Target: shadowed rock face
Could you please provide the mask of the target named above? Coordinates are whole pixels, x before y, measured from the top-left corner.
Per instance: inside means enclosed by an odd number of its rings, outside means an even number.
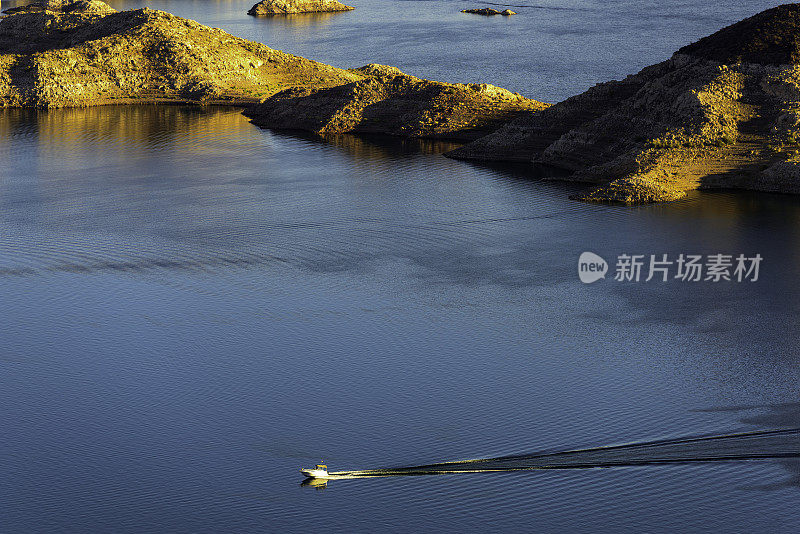
[[[681,49],[670,59],[622,80],[602,84],[539,113],[522,116],[489,135],[448,154],[462,159],[531,161],[572,171],[571,180],[602,185],[577,197],[584,200],[638,203],[681,199],[687,190],[702,188],[737,188],[800,193],[800,65],[795,64],[800,6],[793,4],[768,10]],[[726,63],[719,58],[737,61]]]
[[[248,12],[249,15],[258,16],[266,16],[286,14],[324,12],[336,12],[353,10],[355,8],[343,4],[335,0],[264,0],[254,5]]]
[[[84,106],[120,102],[178,101],[228,103],[253,102],[294,85],[334,86],[360,79],[360,75],[271,49],[267,46],[234,37],[224,32],[164,12],[147,9],[119,12],[97,8],[96,1],[67,3],[57,11],[20,12],[0,20],[0,106],[31,107]],[[85,3],[95,7],[87,12],[80,12]]]
[[[421,79],[403,73],[396,68],[379,65],[368,65],[352,72],[366,78],[341,86],[327,89],[297,88],[284,91],[245,111],[255,124],[265,127],[307,130],[322,135],[354,132],[387,134],[411,137],[427,137],[466,140],[475,139],[497,128],[520,114],[545,109],[547,105],[490,85],[482,84],[449,84]]]

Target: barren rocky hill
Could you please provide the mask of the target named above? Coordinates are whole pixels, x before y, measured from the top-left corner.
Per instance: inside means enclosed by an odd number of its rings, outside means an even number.
[[[602,84],[539,113],[524,115],[489,135],[450,153],[453,158],[529,161],[571,171],[571,180],[602,184],[577,198],[589,200],[635,203],[680,199],[687,190],[699,188],[739,188],[798,193],[800,189],[798,160],[800,136],[800,65],[796,64],[799,4],[776,7],[718,32],[678,51],[673,57],[625,79]]]
[[[102,2],[93,0],[89,10],[63,8],[13,14],[0,20],[0,106],[53,107],[94,105],[113,102],[158,101],[223,102],[252,102],[294,85],[332,86],[358,80],[360,75],[278,51],[161,11],[147,9],[119,12],[97,8]]]

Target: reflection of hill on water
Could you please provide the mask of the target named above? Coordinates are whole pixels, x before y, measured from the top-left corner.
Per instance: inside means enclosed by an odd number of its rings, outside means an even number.
[[[395,159],[399,157],[418,154],[427,155],[436,155],[444,153],[462,145],[457,142],[432,139],[408,138],[377,134],[325,134],[321,136],[316,134],[298,130],[268,129],[278,135],[317,143],[322,142],[336,147],[349,154],[365,160],[380,160]]]
[[[420,154],[441,154],[462,145],[458,143],[428,139],[406,139],[389,136],[371,135],[333,134],[322,137],[325,141],[361,158],[374,159],[379,159],[411,153]]]
[[[246,130],[254,129],[236,109],[217,107],[199,107],[170,105],[148,106],[114,105],[85,108],[69,108],[46,110],[11,108],[0,111],[0,136],[20,135],[37,137],[44,156],[56,157],[66,151],[85,150],[93,143],[102,144],[104,150],[112,149],[123,152],[157,145],[167,149],[171,142],[180,143],[182,149],[188,148],[198,153],[217,148],[209,146],[207,136],[209,132],[226,132],[239,135]]]
[[[293,14],[278,14],[269,16],[255,17],[256,21],[269,25],[282,26],[294,29],[306,28],[318,26],[321,27],[328,25],[334,17],[341,16],[347,13],[347,11],[342,11],[338,12],[303,13]]]

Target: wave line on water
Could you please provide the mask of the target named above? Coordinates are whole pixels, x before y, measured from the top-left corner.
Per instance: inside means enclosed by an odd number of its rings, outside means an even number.
[[[331,478],[347,478],[489,472],[549,469],[578,469],[680,463],[792,458],[800,457],[800,428],[766,430],[697,437],[686,437],[590,448],[465,460],[413,466],[330,472]]]

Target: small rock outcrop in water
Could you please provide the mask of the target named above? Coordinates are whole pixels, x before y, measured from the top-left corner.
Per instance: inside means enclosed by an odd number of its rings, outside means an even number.
[[[788,4],[764,11],[679,50],[672,58],[620,81],[607,82],[536,114],[522,116],[493,133],[447,155],[465,159],[530,161],[570,170],[572,180],[601,185],[576,197],[583,200],[637,203],[681,199],[687,190],[702,188],[739,188],[800,194],[800,37],[800,4]]]
[[[50,9],[12,14],[0,20],[0,106],[29,107],[84,106],[111,103],[178,101],[231,103],[253,102],[289,87],[300,85],[326,87],[348,83],[364,76],[288,54],[164,12],[147,9],[117,12],[96,0],[79,0],[61,6],[57,11]]]
[[[330,134],[356,132],[389,134],[410,137],[426,137],[471,140],[494,130],[520,114],[545,109],[547,105],[494,86],[485,84],[451,84],[426,80],[405,74],[395,68],[373,64],[351,71],[366,78],[341,86],[325,89],[305,87],[286,90],[245,111],[255,124],[264,127],[307,130],[319,134]]]
[[[287,14],[329,12],[337,12],[353,10],[354,7],[345,5],[335,0],[264,0],[254,5],[248,12],[249,15],[258,16],[266,16]]]
[[[506,16],[515,15],[516,12],[506,9],[502,11],[490,8],[482,8],[480,9],[467,9],[460,11],[463,13],[475,14],[487,16],[500,15]]]

